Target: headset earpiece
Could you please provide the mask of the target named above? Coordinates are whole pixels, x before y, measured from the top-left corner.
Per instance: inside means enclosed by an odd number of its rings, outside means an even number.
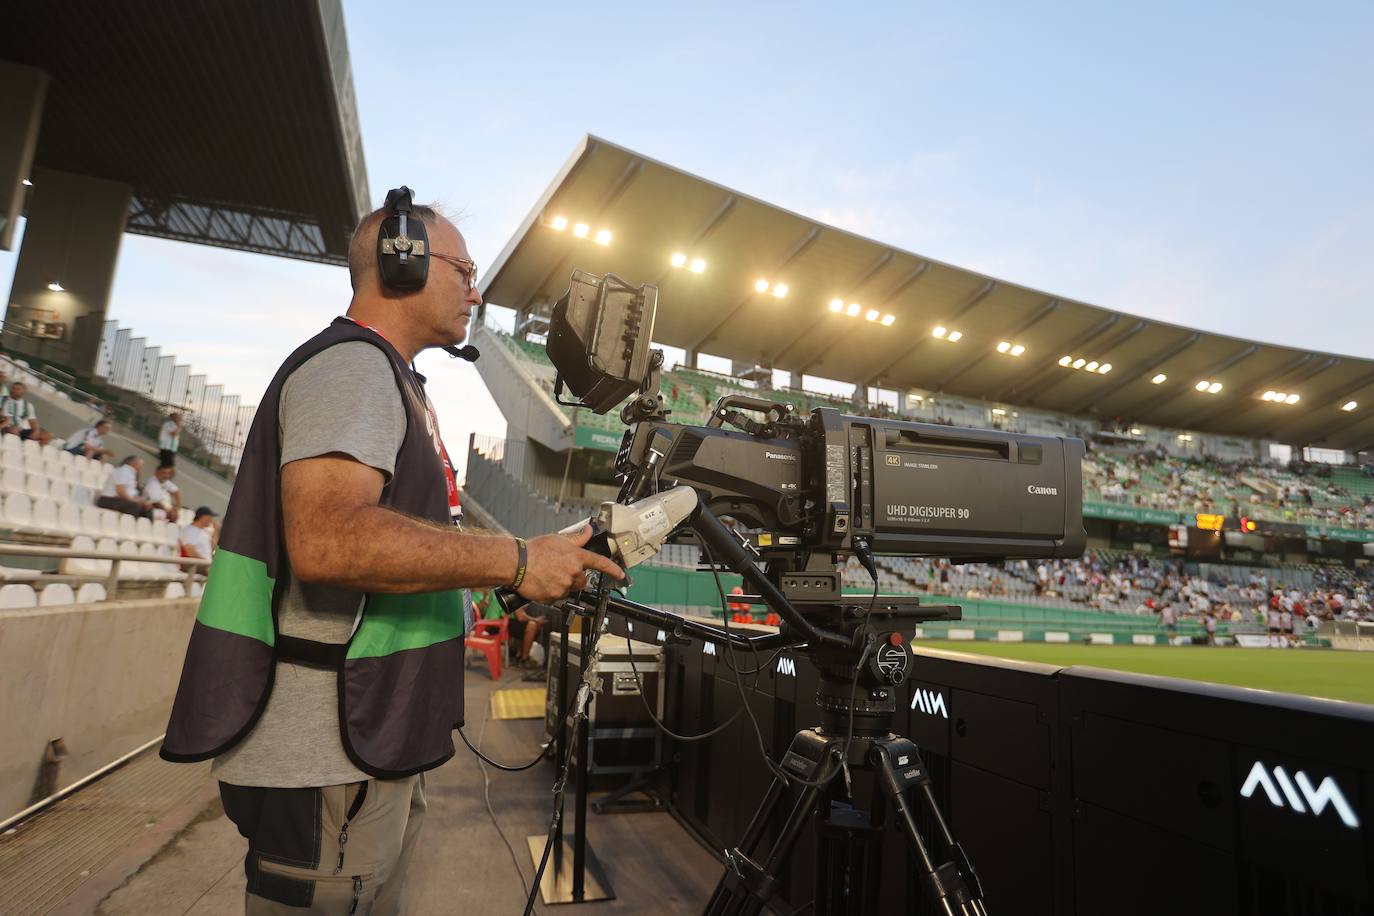
[[[385,205],[392,214],[383,219],[379,229],[377,244],[377,260],[380,278],[384,287],[400,291],[415,291],[424,287],[429,269],[427,229],[421,219],[412,216],[413,192],[406,185],[388,192]]]

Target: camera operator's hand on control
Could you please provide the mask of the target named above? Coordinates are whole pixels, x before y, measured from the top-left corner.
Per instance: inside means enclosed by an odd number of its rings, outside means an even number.
[[[564,598],[571,592],[585,586],[587,570],[597,570],[618,580],[624,579],[626,573],[612,560],[582,548],[592,537],[591,525],[584,525],[579,529],[569,534],[547,534],[528,541],[526,567],[523,580],[516,589],[520,595],[534,602],[548,603]]]

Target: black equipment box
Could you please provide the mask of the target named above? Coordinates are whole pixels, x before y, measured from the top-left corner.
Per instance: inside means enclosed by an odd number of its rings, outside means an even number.
[[[592,673],[600,684],[600,692],[594,694],[589,707],[589,772],[593,774],[634,773],[657,766],[661,760],[662,746],[661,734],[650,719],[640,696],[639,682],[643,683],[644,699],[661,722],[664,712],[664,650],[662,646],[634,641],[604,633],[591,662]],[[550,635],[545,727],[549,737],[556,737],[560,708],[559,681],[562,647],[561,633],[555,632]],[[580,635],[571,633],[567,675],[568,698],[575,697],[579,681]]]

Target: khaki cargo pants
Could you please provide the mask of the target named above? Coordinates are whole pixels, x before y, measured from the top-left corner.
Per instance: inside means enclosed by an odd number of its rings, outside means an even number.
[[[245,911],[250,916],[297,916],[308,914],[394,916],[400,912],[403,879],[426,810],[423,773],[393,781],[377,779],[344,785],[300,789],[246,787],[220,782],[221,799],[226,813],[249,843],[245,863],[247,886]]]

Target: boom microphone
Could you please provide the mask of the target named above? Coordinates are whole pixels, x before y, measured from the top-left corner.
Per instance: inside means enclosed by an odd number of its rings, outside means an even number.
[[[445,346],[440,349],[449,354],[453,358],[459,358],[464,359],[470,362],[475,362],[480,356],[480,350],[476,347],[472,345],[467,345],[461,348],[453,346]]]

